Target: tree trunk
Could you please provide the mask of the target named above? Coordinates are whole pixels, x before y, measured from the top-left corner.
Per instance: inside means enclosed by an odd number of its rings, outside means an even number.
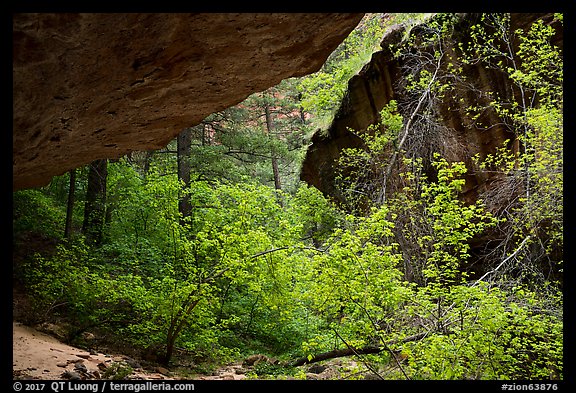
[[[107,159],[94,160],[89,166],[88,181],[84,214],[83,228],[82,230],[86,237],[89,244],[100,245],[102,241],[104,219],[106,199],[107,171]]]
[[[178,173],[178,177],[184,184],[184,191],[180,196],[178,205],[180,216],[180,224],[184,225],[187,217],[191,216],[192,209],[189,192],[190,183],[190,164],[189,160],[191,149],[191,128],[186,128],[177,136],[177,151]]]
[[[145,155],[143,167],[143,171],[145,176],[148,175],[152,158],[154,154],[154,150],[148,150]]]
[[[229,268],[225,268],[201,281],[196,289],[189,293],[182,306],[173,316],[172,314],[170,325],[167,331],[166,340],[166,351],[163,357],[162,362],[166,365],[168,365],[172,357],[176,341],[182,331],[189,323],[188,319],[194,309],[199,303],[203,294],[202,291],[202,284],[210,283],[217,278],[223,275]]]
[[[176,340],[179,336],[184,327],[188,324],[187,321],[188,316],[189,316],[200,301],[201,299],[191,300],[192,295],[196,293],[191,293],[188,297],[183,308],[173,317],[169,328],[167,332],[166,346],[166,350],[163,361],[164,365],[168,365],[172,357],[175,344]]]
[[[278,162],[274,152],[271,152],[272,158],[272,165],[274,180],[275,189],[279,190],[281,189],[281,185],[278,166]],[[273,125],[269,106],[267,103],[264,108],[265,112],[266,124],[268,137],[270,138],[273,130]]]
[[[75,192],[76,170],[72,169],[69,173],[69,187],[66,216],[65,225],[64,237],[69,238],[71,234],[72,226],[73,210],[75,199]]]

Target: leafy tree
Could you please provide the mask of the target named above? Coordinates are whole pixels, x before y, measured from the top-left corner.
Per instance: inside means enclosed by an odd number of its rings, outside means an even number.
[[[293,80],[286,80],[277,86],[260,93],[253,94],[240,104],[209,116],[199,125],[191,128],[192,138],[188,161],[192,172],[196,173],[201,180],[226,180],[234,182],[245,181],[255,181],[294,192],[298,186],[298,168],[304,152],[304,136],[308,131],[306,116],[298,105]]]
[[[484,170],[499,170],[506,174],[502,181],[514,181],[526,195],[515,192],[513,202],[499,211],[492,209],[494,203],[502,203],[502,188],[495,188],[482,196],[498,219],[487,213],[480,200],[474,205],[465,206],[456,198],[464,182],[452,176],[465,173],[464,164],[433,160],[437,182],[427,183],[422,174],[420,159],[404,160],[400,166],[399,192],[385,202],[395,213],[395,234],[403,251],[404,275],[419,284],[414,298],[420,301],[408,305],[407,317],[400,325],[408,334],[418,332],[406,327],[418,320],[425,325],[429,339],[408,341],[403,350],[409,366],[397,376],[405,377],[411,373],[417,378],[558,378],[561,373],[561,299],[555,286],[535,262],[542,257],[549,263],[557,254],[562,242],[557,230],[562,228],[560,191],[562,187],[561,140],[561,73],[550,60],[561,65],[561,57],[557,49],[549,44],[554,30],[538,22],[527,33],[517,32],[520,41],[519,52],[482,52],[484,61],[508,73],[520,92],[520,105],[493,100],[491,105],[515,132],[524,150],[500,149],[497,154],[489,155],[480,167]],[[387,134],[390,128],[376,125],[365,139],[366,149],[345,150],[341,163],[357,169],[358,173],[349,170],[340,178],[353,190],[361,190],[370,202],[382,201],[372,187],[375,179],[387,178],[384,168],[387,163],[396,159],[396,153],[389,153],[390,138]],[[470,288],[466,267],[469,260],[469,241],[496,224],[505,234],[503,257]],[[457,68],[435,68],[430,72],[412,65],[407,69],[418,78],[409,79],[405,89],[421,92],[407,123],[418,118],[424,103],[443,98],[446,91],[442,79],[464,83]],[[484,51],[500,48],[512,50],[512,41],[504,22],[492,30],[472,29],[484,38],[482,46],[477,41],[474,47]],[[419,65],[432,64],[445,56],[442,47],[444,27],[450,27],[450,18],[436,18],[422,28],[433,27],[431,38],[436,43],[429,62],[422,62],[422,53],[410,54]],[[529,345],[510,348],[507,343],[511,337],[526,344],[526,336],[539,338],[546,348],[540,355]],[[542,296],[550,314],[541,318],[526,299]],[[516,318],[529,318],[535,321],[526,327],[524,339],[517,338]],[[541,58],[547,60],[538,65],[545,80],[540,81],[524,67]],[[520,359],[526,359],[524,352],[540,366],[528,370]],[[543,337],[538,333],[544,324],[552,326],[551,334]],[[516,292],[517,285],[527,285],[535,292]],[[496,56],[505,57],[511,66],[495,62]],[[522,304],[520,314],[509,312],[510,307],[517,311],[516,304]],[[492,15],[483,20],[508,21]],[[427,119],[436,117],[433,104]],[[546,196],[537,192],[540,187],[547,190]],[[402,337],[387,342],[402,342]],[[419,40],[426,41],[428,36],[424,35]],[[488,286],[480,285],[490,279]],[[406,126],[406,136],[411,127]]]
[[[58,239],[62,237],[65,220],[65,215],[60,204],[52,197],[41,190],[37,189],[20,190],[13,194],[13,233],[15,242],[22,234],[35,231]]]
[[[509,14],[484,14],[479,24],[472,26],[472,41],[469,46],[464,48],[464,62],[476,62],[500,69],[506,73],[513,87],[518,93],[519,100],[509,101],[497,96],[489,96],[488,104],[504,121],[516,139],[507,142],[513,146],[512,151],[504,148],[482,160],[478,157],[480,169],[492,171],[497,174],[495,186],[487,191],[483,198],[499,202],[492,209],[507,219],[508,227],[500,246],[506,254],[516,250],[520,251],[515,266],[495,273],[512,272],[522,280],[537,280],[539,286],[550,277],[557,277],[561,269],[563,214],[563,142],[562,138],[563,124],[562,118],[563,104],[562,88],[563,78],[561,50],[552,44],[556,26],[562,24],[562,14],[556,14],[551,24],[546,24],[541,20],[537,21],[526,31],[511,31]],[[478,114],[483,108],[471,108]]]
[[[437,156],[438,177],[435,181],[419,178],[419,188],[415,190],[415,176],[406,176],[405,193],[398,194],[398,204],[392,198],[382,207],[359,219],[349,217],[349,229],[335,231],[333,237],[327,241],[325,251],[313,255],[314,266],[310,274],[316,277],[307,282],[309,307],[327,321],[326,329],[302,344],[310,362],[328,355],[377,353],[360,357],[367,367],[382,378],[433,379],[515,379],[562,378],[562,320],[553,301],[543,314],[533,302],[539,295],[522,287],[511,289],[491,284],[488,274],[473,281],[464,267],[470,258],[469,240],[498,223],[497,219],[484,209],[482,202],[467,206],[457,198],[466,169],[463,163],[450,163]],[[418,217],[413,223],[421,225],[417,248],[398,248],[396,223],[405,205],[410,207],[405,211]],[[419,279],[412,284],[405,280],[402,270],[406,258],[416,265]],[[382,362],[392,362],[394,367],[381,368]],[[405,195],[417,196],[409,205]],[[538,366],[526,367],[529,358]],[[541,330],[547,324],[551,330]]]
[[[326,86],[297,92],[295,79],[253,96],[240,105],[211,116],[163,149],[155,152],[137,152],[107,165],[106,200],[99,244],[73,235],[53,252],[19,260],[14,273],[27,290],[34,308],[33,322],[65,317],[70,324],[69,340],[80,340],[82,330],[95,329],[137,349],[154,351],[165,364],[184,352],[225,362],[252,352],[274,354],[295,366],[339,356],[356,356],[359,370],[387,379],[562,379],[563,371],[561,267],[563,240],[562,90],[561,51],[550,44],[555,31],[541,22],[525,32],[510,32],[508,15],[486,15],[474,29],[470,43],[458,52],[446,45],[454,31],[454,14],[439,14],[404,37],[396,56],[404,61],[405,94],[383,108],[376,123],[363,134],[364,148],[343,151],[339,181],[353,208],[345,210],[326,199],[317,189],[298,183],[295,174],[310,124],[305,108],[312,112],[315,90],[328,108],[338,101],[335,95],[365,46],[370,53],[381,38],[384,25],[400,18],[369,17],[324,67]],[[464,203],[460,197],[470,165],[456,160],[435,144],[447,131],[438,127],[441,116],[436,106],[469,83],[460,73],[460,62],[479,63],[505,71],[517,94],[517,102],[474,90],[482,106],[470,108],[471,117],[488,108],[505,120],[515,140],[480,160],[472,170],[497,172],[496,186],[472,203]],[[61,240],[71,179],[67,173],[42,189],[14,193],[13,228],[16,235],[36,230]],[[496,232],[498,245],[485,255],[486,269],[475,273],[479,259],[470,244]],[[80,202],[91,184],[85,167],[75,181]],[[255,367],[258,377],[284,372],[279,365]],[[77,202],[72,216],[79,222],[88,205]],[[182,210],[183,196],[190,206]]]
[[[311,113],[320,120],[330,117],[337,108],[346,90],[348,81],[367,61],[379,44],[384,31],[381,14],[368,14],[335,51],[330,56],[320,71],[305,77],[300,80],[298,88],[301,93],[301,104],[304,110]]]

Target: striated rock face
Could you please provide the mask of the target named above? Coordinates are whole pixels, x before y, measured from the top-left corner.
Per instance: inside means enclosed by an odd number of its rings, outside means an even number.
[[[46,185],[54,176],[101,158],[116,158],[133,150],[148,150],[163,147],[183,129],[197,124],[208,115],[238,103],[254,92],[262,91],[289,77],[300,76],[317,71],[329,55],[359,22],[363,14],[217,14],[14,14],[13,19],[13,190]]]
[[[348,90],[334,119],[328,130],[317,132],[313,137],[301,170],[301,179],[314,186],[327,195],[342,202],[344,197],[340,195],[336,183],[336,163],[340,156],[342,149],[363,146],[363,142],[357,134],[363,133],[369,125],[377,122],[380,110],[393,99],[398,101],[399,105],[408,100],[402,88],[404,77],[402,70],[406,66],[401,58],[395,58],[388,46],[396,45],[401,41],[404,31],[400,26],[395,26],[384,38],[381,51],[374,53],[370,62],[356,75],[349,81]],[[510,97],[515,93],[512,88],[513,84],[503,72],[477,64],[464,67],[463,74],[471,85],[465,89],[456,90],[455,94],[444,99],[438,107],[440,127],[448,130],[448,134],[436,143],[442,144],[449,160],[462,161],[472,166],[471,157],[478,153],[482,156],[491,153],[505,141],[513,136],[493,111],[487,111],[479,121],[473,121],[467,113],[467,109],[479,104],[478,95],[471,93],[471,86],[479,91],[490,91],[501,97]],[[478,22],[479,14],[462,14],[455,29],[454,42],[449,42],[445,52],[451,55],[456,54],[459,43],[470,41],[468,30],[471,25]],[[474,201],[477,196],[490,182],[485,173],[468,174],[462,197],[469,202]],[[511,14],[511,30],[528,29],[535,20],[542,19],[548,24],[552,19],[552,14]],[[554,39],[553,44],[562,48],[562,33],[560,29]],[[418,34],[418,27],[414,27],[411,34]],[[430,146],[431,151],[438,146]]]

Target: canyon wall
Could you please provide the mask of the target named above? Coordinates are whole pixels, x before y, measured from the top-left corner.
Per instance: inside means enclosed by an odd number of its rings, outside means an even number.
[[[349,81],[347,92],[329,128],[317,131],[313,137],[301,169],[301,179],[338,201],[344,202],[336,183],[337,170],[336,165],[343,149],[364,146],[360,136],[370,125],[379,122],[379,111],[392,100],[398,101],[400,107],[410,100],[404,88],[406,76],[406,57],[394,56],[393,51],[405,37],[404,26],[397,25],[389,29],[381,44],[382,50],[374,53],[369,63]],[[462,68],[462,76],[466,81],[466,85],[458,86],[435,107],[441,127],[449,132],[436,144],[443,144],[442,148],[448,155],[447,159],[454,161],[463,161],[472,169],[472,157],[477,153],[482,157],[493,152],[507,140],[514,136],[492,109],[487,111],[478,119],[471,119],[469,108],[486,102],[479,102],[478,91],[491,92],[505,100],[517,94],[509,77],[500,69],[488,68],[481,63],[464,65],[454,62],[450,64]],[[459,44],[470,42],[470,27],[480,21],[480,14],[458,14],[452,35],[443,49],[447,59],[457,59],[459,55]],[[491,183],[490,174],[470,171],[462,195],[463,199],[471,202]],[[546,23],[552,23],[553,14],[524,14],[511,14],[510,23],[511,31],[518,29],[527,30],[535,20],[541,19]],[[558,28],[552,44],[562,48],[563,39],[562,30]],[[416,37],[423,31],[421,26],[414,26],[410,33]],[[451,61],[444,61],[441,72],[446,73]],[[417,129],[409,131],[417,133]]]

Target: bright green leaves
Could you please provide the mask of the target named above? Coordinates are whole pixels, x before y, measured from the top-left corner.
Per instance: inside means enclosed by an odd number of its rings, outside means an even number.
[[[511,78],[517,83],[525,86],[534,91],[542,101],[542,104],[556,104],[562,100],[563,90],[563,57],[560,49],[554,46],[551,42],[556,32],[553,27],[540,20],[532,24],[531,28],[526,33],[521,30],[516,32],[520,42],[518,51],[516,53],[520,60],[520,66],[508,69]]]
[[[338,210],[334,203],[327,200],[318,189],[302,183],[295,196],[290,199],[290,208],[293,214],[286,217],[290,219],[288,222],[281,221],[284,227],[281,231],[286,231],[290,229],[299,231],[300,238],[304,239],[311,238],[315,244],[321,243],[327,239],[327,238],[338,225],[343,218],[343,214]]]
[[[368,60],[372,54],[377,49],[384,32],[384,28],[380,14],[367,14],[357,27],[333,53],[319,72],[312,74],[301,79],[298,88],[302,95],[301,104],[306,111],[322,121],[329,122],[332,114],[340,104],[348,85],[348,81]]]
[[[501,70],[509,76],[513,84],[520,90],[521,98],[516,102],[503,102],[493,99],[493,106],[500,116],[512,118],[521,125],[525,121],[524,113],[536,103],[546,105],[556,105],[561,104],[563,87],[563,57],[560,49],[552,44],[553,37],[556,33],[553,27],[540,20],[534,22],[527,31],[519,30],[512,32],[510,26],[510,14],[483,14],[480,23],[470,27],[471,42],[466,45],[460,45],[463,52],[462,61],[467,64],[481,64],[486,67]],[[516,39],[519,43],[516,50]]]
[[[456,285],[465,284],[467,277],[462,270],[469,257],[470,240],[498,222],[490,214],[484,211],[480,201],[471,205],[466,205],[457,198],[465,182],[461,177],[467,170],[462,162],[450,163],[437,157],[438,161],[433,163],[438,172],[436,182],[430,182],[422,185],[421,200],[425,220],[428,231],[419,241],[421,255],[424,261],[421,271],[422,277],[426,284],[422,289],[422,293],[436,300],[438,308],[444,307]]]
[[[347,204],[350,211],[365,210],[371,206],[376,206],[380,205],[381,188],[394,161],[395,156],[401,148],[401,141],[399,141],[402,131],[404,120],[403,116],[399,113],[397,100],[390,100],[379,113],[379,120],[367,127],[365,132],[357,134],[363,140],[363,146],[358,148],[345,148],[341,150],[336,169],[335,181],[341,201]]]
[[[450,84],[442,82],[437,76],[435,70],[422,69],[418,74],[409,74],[406,78],[406,91],[413,94],[432,94],[438,98],[443,98],[446,92],[453,88]]]
[[[497,173],[495,192],[512,196],[500,210],[484,206],[483,201],[463,203],[467,167],[434,154],[446,134],[430,125],[437,120],[435,106],[459,80],[463,71],[455,50],[445,45],[452,32],[453,15],[441,15],[408,39],[413,48],[404,71],[407,108],[392,99],[380,112],[378,120],[362,136],[364,148],[342,150],[338,191],[357,203],[356,216],[346,214],[314,188],[302,185],[293,195],[255,184],[263,172],[259,166],[273,155],[286,157],[289,145],[280,140],[291,125],[275,118],[279,138],[272,140],[253,134],[243,122],[248,116],[239,109],[210,117],[199,131],[217,130],[220,144],[212,144],[210,131],[198,137],[192,160],[197,171],[187,189],[176,179],[174,162],[157,156],[145,174],[126,159],[110,164],[108,182],[109,220],[107,224],[107,243],[97,250],[72,241],[52,255],[24,262],[15,272],[37,301],[37,318],[65,310],[80,329],[97,323],[135,346],[178,346],[208,357],[228,357],[241,351],[274,353],[289,358],[304,356],[311,360],[317,353],[347,346],[388,346],[406,358],[402,365],[412,379],[541,379],[562,377],[562,300],[555,283],[543,279],[538,263],[557,263],[563,242],[563,126],[561,52],[551,44],[553,29],[539,22],[525,33],[513,32],[519,43],[515,65],[505,42],[511,38],[508,15],[491,15],[472,28],[470,41],[460,47],[465,53],[464,63],[496,67],[507,73],[514,89],[522,88],[529,100],[510,102],[491,92],[482,92],[483,101],[461,98],[460,105],[475,101],[473,122],[479,122],[488,107],[507,122],[514,138],[476,162],[477,171]],[[342,67],[332,66],[301,82],[304,107],[320,112],[335,109],[356,60]],[[15,225],[29,230],[35,223],[23,206],[32,205],[45,232],[55,232],[63,216],[41,193],[31,190],[16,193]],[[356,57],[364,43],[376,43],[380,26],[375,22],[364,31],[374,36],[354,35],[334,58]],[[471,246],[496,227],[503,246],[493,249],[484,261]],[[392,371],[385,377],[404,378],[387,351],[362,359]],[[183,224],[180,220],[177,201],[184,193],[190,195],[192,211]],[[252,96],[254,106],[270,104],[268,95]],[[384,198],[379,194],[388,177],[394,181]],[[468,272],[471,263],[484,271]],[[245,167],[231,169],[240,161]]]
[[[485,157],[479,164],[479,169],[492,173],[496,185],[482,197],[492,201],[492,210],[507,221],[507,234],[501,246],[508,255],[513,254],[520,243],[529,236],[531,246],[519,252],[517,268],[523,273],[515,273],[531,281],[543,283],[547,281],[547,267],[554,259],[552,271],[559,272],[563,245],[562,235],[563,221],[563,56],[561,49],[554,44],[557,29],[561,29],[562,15],[556,15],[552,21],[537,20],[525,30],[510,31],[510,14],[487,14],[482,16],[481,23],[472,27],[472,41],[464,52],[465,61],[476,63],[499,70],[509,78],[511,88],[516,92],[512,100],[495,94],[488,96],[490,106],[515,137]]]
[[[320,71],[313,75],[305,78],[300,82],[299,88],[303,93],[302,106],[307,112],[314,111],[320,112],[333,110],[338,105],[346,90],[347,85],[347,81],[351,73],[344,68],[339,68],[336,72],[330,73]]]
[[[13,193],[13,231],[16,236],[20,233],[26,231],[38,231],[58,238],[62,236],[64,224],[65,215],[61,208],[50,196],[38,189],[27,189],[25,190],[17,191]]]
[[[87,266],[93,259],[88,255],[88,247],[81,242],[70,247],[58,246],[54,255],[50,257],[44,257],[39,254],[35,255],[33,259],[25,261],[17,270],[21,272],[21,279],[34,300],[34,312],[39,314],[32,317],[42,317],[51,311],[59,312],[59,308],[70,303],[80,311],[75,317],[81,315],[83,310],[90,309],[89,300],[90,293],[86,293],[89,270]]]
[[[464,185],[464,181],[461,177],[467,170],[463,162],[449,163],[443,158],[433,164],[438,169],[437,181],[423,185],[421,196],[426,202],[426,212],[432,220],[432,227],[436,236],[436,241],[440,240],[455,249],[459,253],[459,257],[465,259],[467,248],[467,241],[490,226],[495,225],[496,221],[489,214],[484,212],[480,200],[475,204],[467,206],[462,202],[458,200],[458,196]]]
[[[407,41],[397,49],[395,55],[399,60],[403,70],[402,86],[405,91],[414,96],[413,100],[421,102],[416,105],[418,111],[424,111],[429,105],[423,104],[424,97],[428,102],[437,99],[442,99],[454,86],[455,73],[444,70],[446,68],[450,71],[454,71],[454,60],[450,52],[449,43],[453,34],[454,26],[457,16],[449,13],[440,13],[417,26],[418,31],[412,33]]]
[[[380,156],[393,145],[397,147],[398,141],[398,136],[402,129],[403,125],[403,117],[398,111],[398,105],[396,100],[390,100],[382,109],[379,113],[379,121],[367,127],[366,133],[361,136],[368,150],[368,155],[374,158]],[[356,154],[361,154],[361,152],[355,152],[353,148],[349,153]]]
[[[561,377],[562,363],[562,321],[558,317],[540,312],[535,302],[533,307],[527,305],[536,294],[528,291],[522,293],[518,292],[511,303],[509,293],[487,285],[471,286],[460,285],[453,287],[446,302],[439,307],[424,293],[417,295],[418,302],[407,308],[407,313],[418,317],[422,324],[432,331],[441,329],[442,334],[430,334],[429,338],[419,341],[406,343],[403,350],[410,354],[408,368],[415,379],[544,379]]]
[[[390,100],[383,108],[380,112],[380,124],[382,125],[393,134],[397,135],[403,127],[403,117],[398,112],[398,105],[396,100]]]
[[[327,252],[315,257],[320,273],[317,282],[322,284],[321,296],[316,307],[332,321],[330,326],[348,340],[356,339],[357,346],[374,340],[398,342],[409,336],[426,332],[426,338],[405,343],[401,348],[409,360],[405,370],[413,379],[478,379],[515,378],[561,372],[553,363],[558,362],[561,351],[561,320],[552,317],[547,321],[554,326],[554,332],[545,339],[547,350],[540,355],[533,351],[535,337],[544,337],[538,321],[526,328],[526,338],[517,338],[518,328],[510,321],[520,321],[532,314],[531,307],[510,305],[509,293],[481,282],[471,286],[469,275],[463,269],[470,257],[470,242],[501,222],[484,209],[482,201],[467,205],[458,198],[465,184],[463,176],[468,172],[463,162],[449,162],[437,154],[432,164],[436,171],[435,179],[427,179],[422,175],[418,161],[403,160],[408,169],[403,173],[404,191],[388,199],[382,208],[370,211],[365,218],[350,220],[349,229],[335,232]],[[539,370],[526,368],[524,350],[538,358]],[[402,276],[412,276],[420,285],[412,285],[403,280]],[[531,292],[517,292],[518,297],[524,300],[535,295]],[[371,266],[378,266],[379,273],[374,275]],[[519,343],[510,347],[509,342]]]
[[[462,46],[466,51],[466,55],[462,61],[467,64],[474,64],[480,62],[484,62],[490,67],[501,68],[507,65],[507,60],[512,60],[512,55],[510,52],[510,47],[506,44],[511,42],[510,19],[510,15],[505,13],[501,14],[492,13],[494,14],[482,14],[480,23],[470,27],[470,41],[466,47]]]
[[[334,337],[331,331],[335,331],[344,338],[348,344],[358,346],[366,345],[375,335],[374,321],[382,319],[387,313],[397,309],[407,295],[407,291],[401,279],[402,275],[397,267],[401,258],[391,240],[393,223],[389,219],[389,212],[385,207],[364,218],[351,218],[346,229],[335,231],[333,236],[325,243],[325,251],[314,254],[309,264],[309,274],[306,279],[308,290],[305,294],[306,302],[313,311],[324,318],[331,330],[327,331],[327,337]],[[326,340],[323,347],[318,349],[328,350],[327,344],[332,340]]]

